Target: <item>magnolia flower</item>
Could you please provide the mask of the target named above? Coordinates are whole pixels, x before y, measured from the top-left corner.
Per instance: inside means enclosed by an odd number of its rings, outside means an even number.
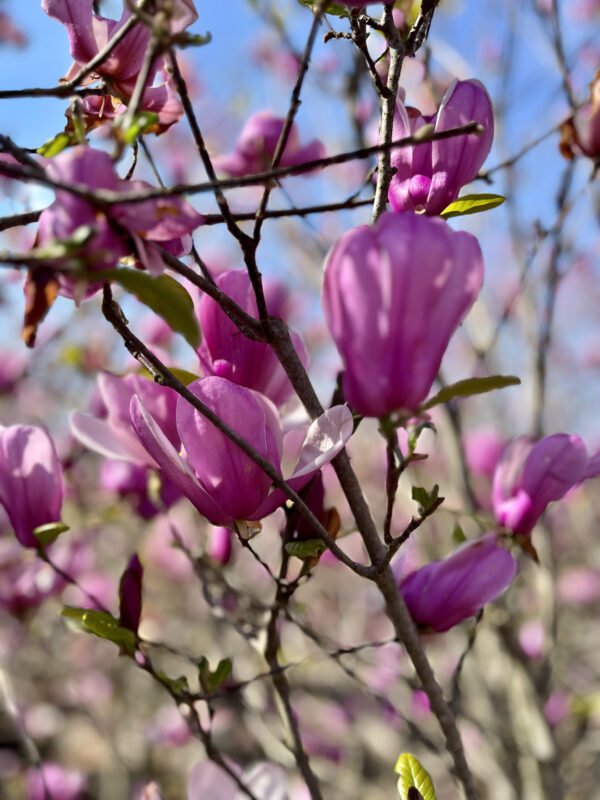
[[[563,155],[568,158],[572,158],[577,154],[587,156],[593,159],[600,157],[600,69],[590,85],[590,101],[576,112],[561,128],[561,137],[560,148]]]
[[[262,111],[251,116],[244,126],[234,150],[230,155],[213,158],[214,169],[235,177],[262,172],[270,168],[284,124],[284,119],[275,117],[270,111]],[[294,166],[323,158],[325,154],[324,146],[319,140],[315,139],[302,148],[299,142],[299,134],[294,123],[289,132],[286,145],[279,163],[280,167]]]
[[[286,497],[282,490],[272,488],[272,481],[254,461],[183,398],[179,398],[177,405],[177,427],[182,445],[181,454],[173,447],[139,397],[134,395],[130,407],[133,424],[141,442],[169,479],[173,481],[204,516],[216,526],[232,526],[237,521],[257,521],[268,515],[285,502]],[[232,383],[224,378],[210,376],[189,384],[188,390],[219,416],[222,421],[242,437],[281,474],[281,463],[283,452],[283,433],[278,413],[274,405],[263,395]],[[342,449],[352,433],[353,426],[351,414],[346,406],[337,406],[327,411],[311,424],[306,435],[296,466],[287,482],[296,491],[306,484],[316,472]]]
[[[453,231],[444,221],[410,213],[400,214],[389,212],[382,215],[374,226],[361,226],[344,234],[330,252],[326,260],[322,302],[328,327],[344,363],[343,386],[346,398],[353,408],[362,415],[380,417],[401,409],[415,411],[426,397],[435,378],[450,338],[476,299],[482,285],[484,268],[481,252],[476,239],[468,233]]]
[[[496,535],[491,533],[478,540],[464,544],[446,559],[432,562],[405,577],[400,584],[400,591],[415,623],[420,627],[439,632],[445,631],[467,618],[476,615],[485,604],[496,599],[513,580],[517,571],[517,562],[510,553],[498,544]]]
[[[447,130],[474,121],[483,126],[484,133],[455,136],[450,138],[411,146],[392,151],[390,164],[397,169],[390,183],[389,199],[394,211],[409,211],[424,212],[429,215],[438,215],[457,198],[461,187],[474,179],[490,151],[494,128],[493,111],[491,101],[483,85],[477,80],[453,81],[446,92],[437,113],[431,116],[424,116],[416,108],[406,107],[399,101],[396,105],[393,133],[394,140],[413,135],[426,124],[433,124],[436,132]]]
[[[549,503],[562,498],[581,482],[600,473],[600,459],[597,455],[589,459],[584,441],[576,435],[556,434],[542,439],[536,443],[526,437],[515,439],[505,449],[494,474],[492,494],[493,511],[499,524],[521,535],[529,534]]]
[[[40,216],[37,241],[40,246],[57,239],[69,239],[77,229],[87,226],[92,232],[91,237],[73,251],[73,257],[84,257],[90,271],[114,268],[120,258],[127,254],[130,248],[124,239],[127,234],[135,243],[141,264],[154,273],[160,272],[164,265],[155,243],[177,256],[187,254],[191,248],[191,232],[203,222],[203,217],[181,198],[157,198],[134,204],[114,204],[106,213],[99,211],[85,199],[64,190],[56,190],[56,200]],[[61,153],[51,160],[47,168],[48,177],[56,181],[118,192],[142,191],[151,187],[143,181],[126,181],[119,179],[109,154],[84,146],[78,146]],[[62,273],[59,278],[61,295],[73,298],[77,290],[77,279]],[[101,288],[102,283],[88,283],[82,298],[88,299]]]
[[[19,425],[8,427],[0,427],[0,503],[6,511],[18,540],[25,547],[38,548],[38,541],[33,532],[39,526],[60,520],[64,491],[62,470],[53,441],[43,428]]]
[[[223,377],[235,383],[258,391],[265,395],[279,407],[294,393],[290,381],[272,349],[267,343],[253,341],[243,335],[222,309],[219,304],[207,295],[203,295],[198,307],[199,319],[204,334],[198,353],[205,374]],[[253,289],[247,272],[238,270],[222,272],[216,279],[217,287],[253,317],[259,318]],[[285,298],[281,297],[278,285],[273,286],[274,291],[270,292],[267,285],[265,289],[268,311],[278,317],[277,310],[285,305]],[[291,333],[292,340],[302,362],[306,366],[309,358],[299,334]]]
[[[123,38],[87,79],[88,85],[104,77],[114,88],[115,95],[106,97],[102,95],[83,98],[82,103],[83,113],[90,128],[123,112],[123,104],[131,97],[150,42],[151,32],[148,26],[139,21]],[[116,21],[94,14],[92,0],[43,0],[42,7],[48,15],[64,24],[68,33],[71,55],[74,61],[64,80],[71,79],[106,46],[110,39],[121,30],[130,18],[132,13],[125,3],[121,19]],[[159,118],[154,132],[162,132],[182,116],[182,107],[166,75],[163,84],[154,85],[155,75],[164,67],[164,58],[156,58],[148,76],[148,83],[141,100],[140,110],[157,112]],[[180,32],[199,18],[192,0],[176,0],[169,5],[172,9],[169,25],[172,33]]]

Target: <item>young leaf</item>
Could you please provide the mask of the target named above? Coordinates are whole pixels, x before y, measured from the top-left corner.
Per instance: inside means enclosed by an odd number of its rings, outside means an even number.
[[[142,111],[135,115],[131,124],[123,133],[123,137],[126,144],[131,145],[141,135],[147,132],[157,124],[159,117],[156,112]]]
[[[399,774],[397,785],[401,800],[408,800],[408,796],[409,790],[413,787],[418,791],[424,800],[436,800],[435,792],[432,781],[428,773],[416,758],[411,753],[402,753],[397,760],[395,767],[395,772]]]
[[[325,9],[325,13],[337,16],[341,18],[344,17],[351,17],[347,8],[337,3],[332,2],[328,4]],[[312,8],[315,4],[317,0],[300,0],[301,4],[308,7]]]
[[[36,537],[41,547],[43,548],[53,543],[57,539],[60,534],[69,530],[69,526],[61,522],[52,522],[36,527],[33,531],[34,536]]]
[[[79,138],[78,133],[62,131],[39,147],[36,151],[39,155],[49,158],[56,156],[66,148],[79,143]]]
[[[114,281],[133,294],[153,311],[164,319],[174,332],[181,333],[191,346],[195,349],[200,345],[200,334],[194,311],[193,301],[186,289],[174,279],[166,274],[155,277],[144,271],[133,269],[123,268],[113,270],[98,271],[89,276],[96,280],[103,280]]]
[[[412,486],[412,499],[419,504],[421,513],[428,511],[439,499],[439,485],[435,484],[432,490],[429,492],[422,487]]]
[[[300,559],[317,558],[327,549],[325,543],[320,539],[309,539],[309,540],[289,542],[284,546],[289,555],[294,556]]]
[[[220,660],[215,670],[211,672],[208,660],[203,655],[198,664],[199,678],[202,688],[207,692],[212,692],[220,686],[230,675],[232,667],[232,661],[228,658]]]
[[[115,643],[126,653],[133,657],[136,647],[136,637],[133,632],[120,626],[118,620],[108,613],[94,609],[89,609],[70,607],[64,607],[61,614],[79,629]]]
[[[184,675],[173,679],[168,677],[163,671],[156,671],[156,677],[176,696],[189,691],[189,686],[187,678]]]
[[[459,198],[448,206],[441,212],[440,216],[445,219],[457,216],[462,216],[486,211],[494,208],[504,203],[505,199],[503,196],[489,193],[483,193],[481,194],[469,194]]]
[[[510,386],[517,385],[521,383],[520,379],[514,376],[508,376],[497,375],[478,378],[474,378],[466,379],[445,387],[437,394],[424,403],[418,411],[422,412],[440,404],[445,403],[457,397],[467,397],[478,394],[485,393]]]

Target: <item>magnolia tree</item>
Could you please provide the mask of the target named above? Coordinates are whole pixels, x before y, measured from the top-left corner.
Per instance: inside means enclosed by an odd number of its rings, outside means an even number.
[[[594,615],[600,604],[597,483],[598,277],[593,215],[600,144],[600,55],[588,32],[600,15],[598,2],[463,3],[300,0],[239,0],[206,10],[192,0],[44,0],[24,6],[7,3],[0,16],[0,41],[15,67],[0,97],[6,108],[0,142],[3,249],[0,465],[1,747],[2,797],[63,800],[78,798],[312,800],[595,798],[599,663]]]

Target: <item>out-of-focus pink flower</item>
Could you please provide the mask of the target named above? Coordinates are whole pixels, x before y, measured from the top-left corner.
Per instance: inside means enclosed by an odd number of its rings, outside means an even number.
[[[496,535],[491,533],[478,540],[464,544],[443,561],[433,561],[405,577],[400,584],[400,590],[413,619],[418,626],[436,632],[444,632],[468,617],[475,616],[484,605],[496,599],[514,579],[517,571],[517,562],[510,553],[498,544]]]
[[[394,0],[339,0],[340,4],[350,7],[360,8],[368,4],[372,4],[376,2],[380,2],[383,4],[388,4],[394,2]]]
[[[85,776],[81,773],[65,769],[58,764],[48,762],[38,767],[31,767],[26,774],[26,800],[77,800],[83,796],[87,782]]]
[[[494,475],[492,497],[494,513],[499,524],[521,535],[529,534],[550,502],[560,499],[581,482],[596,473],[593,468],[594,460],[588,457],[584,442],[577,435],[558,434],[541,439],[536,443],[526,437],[515,439],[505,449]]]
[[[151,31],[149,27],[139,21],[114,48],[109,56],[96,67],[96,71],[89,76],[86,82],[93,83],[102,78],[108,79],[115,89],[115,97],[93,96],[84,98],[82,103],[84,116],[88,117],[88,126],[92,127],[121,113],[119,107],[131,97],[150,42]],[[120,20],[111,20],[93,13],[92,0],[43,0],[42,7],[47,14],[65,25],[69,37],[70,49],[74,62],[64,79],[69,80],[104,48],[110,39],[119,32],[131,17],[131,11],[125,6]],[[148,83],[141,100],[140,110],[157,112],[160,117],[155,132],[162,132],[182,116],[182,107],[171,87],[169,78],[165,75],[165,82],[159,85],[153,85],[155,76],[164,66],[164,59],[160,57],[154,61],[148,77]],[[171,32],[176,33],[182,31],[199,17],[191,0],[175,0],[175,4],[169,4],[173,11],[170,21]]]
[[[86,200],[67,191],[56,190],[56,200],[40,216],[38,231],[38,244],[43,245],[55,239],[69,239],[79,227],[88,226],[93,232],[91,238],[73,252],[73,257],[85,258],[87,270],[113,269],[129,249],[122,231],[134,240],[140,262],[153,273],[160,272],[164,266],[154,242],[178,256],[188,253],[191,248],[190,233],[203,222],[203,217],[181,198],[158,198],[135,204],[114,204],[106,214],[97,210]],[[83,185],[92,189],[104,189],[119,192],[143,191],[151,186],[141,181],[130,182],[119,179],[109,154],[81,145],[63,152],[50,161],[47,171],[49,177],[62,183]],[[62,274],[60,278],[60,294],[73,298],[77,290],[77,280]],[[101,288],[102,283],[88,283],[82,298],[88,299]]]
[[[64,494],[62,470],[53,441],[43,428],[19,425],[4,428],[0,426],[0,503],[4,506],[19,542],[25,547],[37,548],[38,542],[33,533],[34,529],[47,523],[59,522]]]
[[[469,469],[473,474],[491,478],[506,444],[506,439],[501,436],[494,431],[484,429],[465,436],[463,443],[466,463]]]
[[[0,606],[14,616],[19,616],[30,609],[38,607],[47,598],[61,591],[65,585],[64,579],[48,564],[34,556],[33,552],[24,553],[20,543],[5,537],[0,539]],[[53,547],[52,561],[71,575],[76,570],[76,555],[70,546],[62,546],[60,542]]]
[[[245,796],[231,776],[219,766],[210,761],[205,761],[197,764],[191,771],[188,782],[187,795],[187,800],[240,800]],[[258,762],[243,771],[235,765],[233,769],[258,800],[287,800],[287,782],[285,770],[279,765],[266,762]]]
[[[169,745],[173,747],[182,747],[193,739],[193,735],[178,709],[172,705],[168,705],[160,708],[156,714],[152,723],[147,730],[146,734],[149,740],[153,742]]]
[[[542,655],[545,637],[544,628],[540,620],[534,619],[525,622],[521,627],[518,635],[519,643],[523,652],[530,658],[535,660],[539,659]]]
[[[381,417],[400,409],[416,410],[426,397],[435,378],[450,338],[476,299],[482,285],[484,268],[481,251],[475,237],[463,232],[454,232],[444,221],[410,213],[398,214],[389,212],[382,215],[374,226],[360,226],[343,235],[326,258],[322,302],[328,327],[344,363],[343,387],[347,401],[360,415]]]
[[[166,475],[173,481],[204,516],[214,524],[231,526],[236,521],[246,520],[257,521],[271,513],[285,501],[285,494],[278,488],[271,491],[272,481],[256,463],[181,397],[177,405],[177,427],[182,445],[182,455],[173,447],[139,397],[135,396],[131,402],[131,418],[141,442]],[[274,405],[264,396],[219,377],[210,376],[189,384],[188,389],[244,439],[281,474],[283,433],[278,413]],[[308,431],[297,464],[287,483],[295,490],[302,488],[318,470],[341,450],[352,433],[352,418],[347,406],[337,406],[329,410],[312,423]]]
[[[262,111],[251,116],[244,126],[234,150],[230,155],[213,157],[213,165],[216,170],[235,177],[263,172],[269,169],[284,125],[284,119],[275,117],[270,111]],[[294,166],[323,158],[325,154],[324,146],[317,138],[301,148],[297,129],[294,123],[290,130],[285,148],[279,164],[280,167]]]
[[[27,43],[27,38],[23,31],[15,25],[10,16],[4,12],[0,12],[0,44],[9,43],[14,44],[19,47],[24,47]]]
[[[138,395],[169,442],[179,450],[180,440],[175,421],[177,394],[171,389],[134,374],[121,377],[106,372],[99,375],[97,381],[99,397],[95,415],[76,412],[71,415],[71,430],[75,437],[87,447],[109,458],[124,460],[130,463],[153,468],[157,466],[144,447],[141,446],[132,424],[129,409],[132,396]],[[103,406],[106,417],[101,419],[98,413]]]
[[[563,690],[555,690],[550,696],[544,708],[544,716],[551,725],[556,725],[569,716],[572,706],[572,699],[571,694]]]
[[[575,605],[586,605],[595,602],[600,596],[600,570],[584,567],[572,567],[561,572],[558,577],[556,584],[556,593],[559,602]]]
[[[600,159],[600,68],[590,86],[590,101],[576,112],[572,118],[561,126],[561,137],[560,148],[563,155],[568,158],[572,158],[577,154],[587,156],[593,159]]]
[[[216,302],[207,295],[203,295],[198,308],[199,320],[204,335],[198,353],[205,374],[219,376],[238,384],[262,393],[279,407],[293,394],[293,388],[282,366],[269,345],[262,342],[255,342],[244,336]],[[247,273],[238,269],[220,273],[216,279],[217,287],[252,316],[258,319],[258,313],[254,293]],[[270,292],[265,292],[269,312],[274,316],[281,316],[287,302],[277,285],[270,283]],[[307,367],[308,359],[306,349],[299,335],[292,332],[292,341],[303,364]]]
[[[491,149],[494,129],[493,111],[491,101],[483,85],[478,80],[454,81],[446,92],[436,115],[424,116],[416,109],[399,102],[396,108],[393,135],[395,140],[413,135],[426,124],[433,124],[436,132],[458,127],[472,121],[478,122],[485,129],[481,135],[473,134],[457,136],[442,140],[419,144],[392,151],[391,164],[397,170],[390,183],[389,199],[394,211],[409,211],[424,212],[429,215],[438,215],[457,198],[461,188],[474,179]]]

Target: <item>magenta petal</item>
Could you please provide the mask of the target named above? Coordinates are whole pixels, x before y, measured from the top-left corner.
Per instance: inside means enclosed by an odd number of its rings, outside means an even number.
[[[346,399],[355,410],[363,415],[380,417],[400,409],[415,410],[425,399],[435,378],[450,338],[476,299],[482,284],[484,268],[481,252],[476,239],[469,234],[453,231],[444,221],[407,212],[400,214],[388,212],[380,217],[375,226],[361,226],[343,235],[327,257],[322,299],[327,324],[344,363],[343,383]]]
[[[572,488],[585,479],[589,464],[586,448],[580,437],[566,434],[557,434],[545,438],[534,444],[525,438],[517,439],[507,447],[494,474],[493,493],[493,508],[498,521],[516,533],[529,534],[548,504],[565,496]]]
[[[106,457],[116,459],[143,466],[156,466],[155,462],[141,445],[133,430],[112,425],[109,421],[99,419],[89,414],[78,412],[74,412],[71,416],[70,424],[72,433],[85,447]]]
[[[71,56],[80,65],[85,64],[97,54],[98,50],[93,28],[92,0],[42,0],[42,8],[47,14],[65,25],[69,39]]]
[[[153,242],[165,242],[192,233],[199,225],[203,224],[204,218],[191,205],[181,198],[177,197],[151,199],[140,203],[127,203],[114,205],[111,212],[112,216],[121,224],[128,229]],[[121,181],[119,188],[131,192],[144,191],[153,188],[144,181],[133,181],[129,182]]]
[[[18,425],[0,429],[0,502],[6,510],[18,540],[24,547],[37,547],[38,543],[32,531],[42,524],[59,521],[64,493],[62,471],[52,439],[44,429],[36,427]]]
[[[257,464],[186,401],[180,397],[177,408],[177,423],[183,445],[199,480],[211,497],[234,519],[250,519],[253,511],[260,505],[267,495],[272,481]],[[281,435],[277,429],[271,432],[269,425],[273,426],[273,417],[251,391],[218,377],[207,377],[191,383],[187,388],[214,412],[231,428],[244,438],[258,453],[269,461],[279,470],[279,452],[278,445]]]
[[[407,576],[400,584],[401,593],[415,622],[419,625],[440,632],[445,631],[467,618],[476,614],[487,603],[496,599],[515,577],[517,570],[517,563],[510,553],[498,545],[495,534],[488,534],[481,539],[465,544],[443,561],[434,561]]]
[[[154,419],[144,407],[139,397],[134,396],[131,401],[131,417],[133,425],[143,445],[165,474],[182,492],[205,517],[215,525],[228,525],[232,523],[232,517],[228,516],[206,492],[182,457],[177,452]]]

